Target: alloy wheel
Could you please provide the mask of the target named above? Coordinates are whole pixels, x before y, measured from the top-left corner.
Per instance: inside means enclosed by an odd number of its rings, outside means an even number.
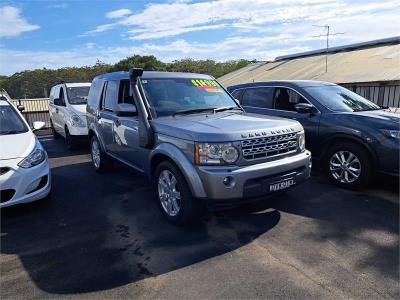
[[[92,144],[91,151],[92,161],[95,167],[98,168],[100,167],[100,150],[98,142],[96,139],[93,139]]]
[[[333,178],[342,183],[351,183],[356,181],[360,177],[361,173],[361,163],[358,157],[353,153],[349,151],[339,151],[334,153],[331,158],[329,163],[329,167],[331,174]]]
[[[169,216],[174,217],[178,214],[181,208],[181,194],[178,188],[176,178],[173,173],[168,170],[163,170],[160,174],[158,180],[158,192],[159,198],[161,205],[164,210]]]

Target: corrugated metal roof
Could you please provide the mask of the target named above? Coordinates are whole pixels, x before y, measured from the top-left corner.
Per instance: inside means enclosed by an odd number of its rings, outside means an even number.
[[[279,80],[319,80],[337,83],[377,82],[382,81],[396,81],[400,80],[400,44],[393,45],[383,45],[375,47],[343,52],[334,53],[328,55],[328,73],[325,72],[325,55],[316,55],[305,57],[269,62],[262,62],[254,63],[219,78],[218,81],[225,87],[236,84],[256,81]]]

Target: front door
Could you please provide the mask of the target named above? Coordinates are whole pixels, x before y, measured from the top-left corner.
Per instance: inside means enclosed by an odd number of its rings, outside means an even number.
[[[114,131],[114,141],[113,150],[116,155],[136,168],[140,170],[143,170],[147,161],[147,157],[149,150],[139,146],[139,119],[137,115],[135,116],[117,116],[117,121],[113,123]],[[121,80],[118,97],[118,104],[127,103],[136,105],[132,93],[130,86],[130,82],[127,80]]]
[[[295,106],[298,103],[309,103],[309,101],[307,100],[295,90],[283,87],[275,87],[274,94],[272,104],[272,109],[268,110],[271,115],[279,116],[288,118],[296,120],[300,122],[304,128],[305,132],[306,144],[306,148],[312,151],[318,147],[319,147],[318,139],[319,129],[320,116],[321,116],[320,112],[316,112],[312,114],[306,113],[300,113],[296,111]]]

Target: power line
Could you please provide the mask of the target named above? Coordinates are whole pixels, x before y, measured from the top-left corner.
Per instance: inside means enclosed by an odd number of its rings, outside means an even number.
[[[328,25],[313,25],[311,26],[325,28],[326,30],[326,34],[319,35],[315,36],[313,36],[313,38],[320,37],[326,37],[326,48],[325,63],[326,69],[325,71],[327,74],[328,70],[328,61],[329,43],[329,36],[331,36],[345,34],[344,32],[338,33],[330,33],[330,26]]]

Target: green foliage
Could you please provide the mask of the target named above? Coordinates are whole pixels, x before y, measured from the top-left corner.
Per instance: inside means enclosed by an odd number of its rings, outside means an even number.
[[[51,87],[61,82],[86,82],[90,81],[96,76],[104,73],[116,71],[126,71],[133,67],[139,67],[145,70],[158,71],[190,72],[208,74],[217,78],[251,63],[246,60],[238,60],[222,62],[216,62],[212,60],[202,60],[184,59],[175,61],[171,63],[165,63],[159,60],[154,56],[145,56],[135,55],[124,59],[113,65],[104,64],[100,60],[93,66],[62,68],[54,70],[44,68],[16,73],[11,76],[0,76],[0,88],[4,88],[8,92],[12,98],[33,98],[48,97],[49,91]]]

